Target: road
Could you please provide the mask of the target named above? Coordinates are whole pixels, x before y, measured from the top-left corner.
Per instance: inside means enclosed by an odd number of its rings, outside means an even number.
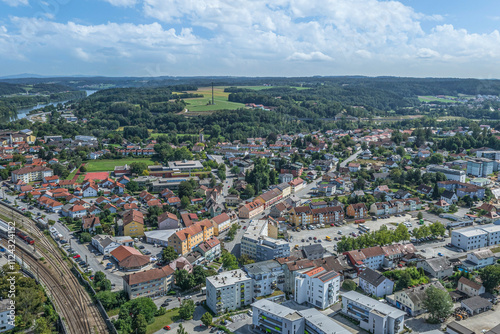
[[[347,158],[347,159],[340,163],[340,167],[346,167],[347,164],[352,161],[356,159],[357,159],[358,155],[361,154],[362,150],[359,150],[353,154]]]

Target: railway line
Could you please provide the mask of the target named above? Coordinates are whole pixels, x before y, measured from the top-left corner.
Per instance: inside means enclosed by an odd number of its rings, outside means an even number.
[[[92,300],[78,280],[72,272],[58,250],[36,226],[35,222],[2,203],[0,206],[0,215],[11,218],[16,222],[16,228],[21,229],[30,235],[34,242],[31,246],[21,239],[16,239],[16,255],[23,258],[23,260],[30,268],[32,272],[37,272],[40,279],[46,287],[56,306],[56,310],[61,315],[69,333],[80,334],[103,334],[108,333],[107,327],[98,309]],[[34,249],[43,256],[44,261],[40,261],[34,253]],[[6,246],[5,240],[1,242]]]

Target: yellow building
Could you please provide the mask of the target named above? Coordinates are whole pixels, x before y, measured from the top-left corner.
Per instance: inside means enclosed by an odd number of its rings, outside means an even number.
[[[212,223],[209,219],[204,219],[171,235],[168,240],[168,245],[173,247],[178,254],[184,255],[192,251],[195,247],[211,238],[214,234],[214,228]]]
[[[144,236],[144,220],[142,212],[135,210],[131,210],[123,216],[123,235],[133,237],[140,237]]]

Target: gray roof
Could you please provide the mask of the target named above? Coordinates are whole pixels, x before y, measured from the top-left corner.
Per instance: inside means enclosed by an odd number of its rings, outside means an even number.
[[[256,275],[260,275],[273,272],[281,269],[281,266],[277,261],[273,260],[267,260],[269,261],[265,261],[249,264],[244,266],[243,268],[248,274],[253,276]]]
[[[473,310],[475,310],[483,308],[490,308],[492,307],[492,303],[486,299],[483,298],[479,296],[476,296],[469,298],[462,301],[461,303],[469,308]]]
[[[447,199],[452,199],[453,195],[454,197],[454,192],[447,190],[446,190],[442,193],[441,197],[443,197]]]
[[[486,259],[494,256],[493,252],[489,249],[485,249],[483,250],[479,250],[471,253],[477,257],[475,258],[482,259]]]
[[[446,291],[446,290],[439,281],[434,282],[430,283],[420,286],[404,290],[404,291],[415,305],[423,302],[425,300],[426,296],[426,295],[425,291],[431,286],[433,286],[440,289],[444,291]]]
[[[250,305],[260,309],[277,317],[286,318],[290,319],[292,317],[296,319],[300,318],[300,315],[294,310],[289,308],[273,302],[266,299],[262,299]]]
[[[359,276],[360,279],[363,279],[372,285],[377,287],[378,286],[384,282],[387,278],[385,276],[378,272],[369,268],[366,268]]]
[[[306,258],[317,254],[321,255],[324,254],[324,249],[322,245],[320,244],[313,244],[309,245],[303,246],[303,251]]]
[[[485,333],[488,334],[500,334],[500,324],[498,324],[498,325],[494,327],[487,332]]]
[[[452,267],[448,259],[444,257],[438,257],[434,258],[426,259],[425,262],[436,272],[447,270],[451,268],[453,268]]]
[[[315,327],[321,330],[325,334],[350,334],[350,331],[345,328],[326,315],[313,308],[309,309],[305,309],[297,312],[306,320],[306,326],[308,321],[310,323]]]
[[[371,310],[377,310],[377,311],[390,316],[394,318],[397,318],[406,314],[406,312],[393,307],[385,303],[380,302],[370,297],[364,295],[355,291],[350,291],[343,294],[342,297],[343,299],[346,298],[354,301],[358,303]]]
[[[447,325],[447,328],[451,329],[455,332],[461,334],[475,334],[475,333],[462,325],[457,323],[458,322],[453,321]]]

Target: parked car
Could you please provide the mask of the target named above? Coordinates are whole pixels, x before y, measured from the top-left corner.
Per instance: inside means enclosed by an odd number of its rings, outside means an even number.
[[[138,247],[140,248],[138,249],[144,249],[146,247],[142,245]]]
[[[79,254],[77,254],[72,257],[75,259],[77,259],[81,257]]]
[[[171,327],[167,325],[162,328],[168,331],[171,330]]]

